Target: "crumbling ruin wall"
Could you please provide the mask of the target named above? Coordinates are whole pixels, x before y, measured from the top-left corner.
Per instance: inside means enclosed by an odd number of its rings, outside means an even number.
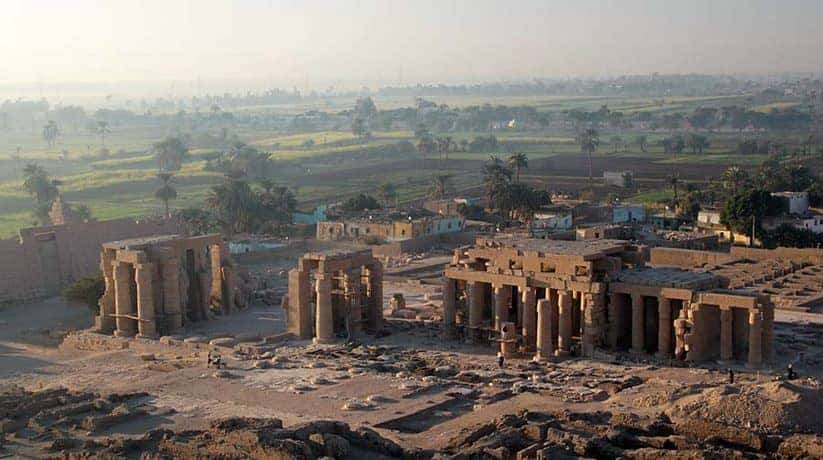
[[[777,258],[781,258],[810,265],[823,265],[823,249],[807,248],[805,249],[780,247],[771,250],[767,249],[750,248],[733,246],[730,253],[733,259],[747,259],[756,261],[773,260]]]
[[[651,255],[650,264],[656,267],[667,266],[685,268],[692,268],[715,265],[725,264],[743,257],[734,253],[728,253],[708,251],[699,251],[687,249],[655,247],[650,250]]]
[[[438,244],[453,244],[464,245],[473,243],[475,240],[475,234],[468,232],[460,232],[449,234],[433,235],[405,240],[392,242],[380,245],[373,246],[372,251],[375,257],[398,257],[405,253],[414,253],[427,250]]]
[[[159,234],[180,233],[179,221],[172,219],[149,219],[138,221],[131,219],[116,220],[84,222],[21,229],[19,238],[0,240],[0,302],[23,301],[59,294],[61,289],[81,278],[91,275],[99,271],[99,261],[100,247],[104,242]]]

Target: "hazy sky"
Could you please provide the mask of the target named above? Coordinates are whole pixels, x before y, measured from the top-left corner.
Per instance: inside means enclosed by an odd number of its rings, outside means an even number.
[[[382,82],[388,84],[445,81],[481,81],[538,77],[598,76],[655,72],[750,73],[774,73],[786,71],[823,71],[823,0],[547,0],[537,1],[435,0],[349,0],[327,1],[261,0],[0,0],[0,83],[35,82],[151,80],[250,79],[301,84],[308,78],[313,87],[337,81]]]

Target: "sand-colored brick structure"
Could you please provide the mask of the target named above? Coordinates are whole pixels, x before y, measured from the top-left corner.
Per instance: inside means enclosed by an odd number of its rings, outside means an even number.
[[[243,303],[236,298],[235,268],[219,235],[188,237],[177,235],[164,235],[104,243],[100,263],[107,289],[99,302],[100,310],[96,320],[96,328],[102,333],[128,337],[136,335],[149,338],[178,333],[186,322],[207,319],[209,310],[229,313]]]
[[[536,359],[573,354],[593,356],[595,349],[626,350],[636,354],[654,354],[666,358],[685,359],[698,362],[712,359],[744,361],[756,368],[772,358],[774,308],[769,296],[756,292],[726,289],[722,278],[707,271],[695,271],[672,267],[648,267],[649,249],[620,240],[565,241],[512,238],[489,239],[479,238],[474,246],[457,249],[444,277],[444,328],[447,337],[455,337],[461,329],[466,340],[474,343],[499,342],[509,351],[511,339],[510,324],[514,324],[521,351],[534,354]]]
[[[356,251],[331,251],[305,254],[300,260],[297,267],[289,272],[288,316],[288,331],[301,338],[313,340],[318,343],[332,343],[338,335],[356,336],[364,331],[375,331],[382,328],[383,318],[383,294],[382,290],[383,268],[382,263],[372,255],[370,250]]]

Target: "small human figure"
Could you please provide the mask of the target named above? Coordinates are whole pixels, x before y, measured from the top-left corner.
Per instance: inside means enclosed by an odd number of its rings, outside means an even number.
[[[795,379],[797,375],[794,371],[793,368],[793,366],[790,362],[787,367],[787,380],[791,380]]]
[[[728,383],[730,384],[734,384],[734,372],[730,367],[728,370]]]
[[[499,367],[502,369],[504,366],[504,360],[505,360],[504,356],[502,352],[498,352],[497,355]]]

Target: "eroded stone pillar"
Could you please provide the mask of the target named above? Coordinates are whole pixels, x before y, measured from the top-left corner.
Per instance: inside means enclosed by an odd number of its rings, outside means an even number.
[[[624,299],[622,294],[612,293],[609,298],[608,311],[607,338],[606,338],[608,347],[614,350],[617,349],[619,333],[622,322],[619,317],[622,312],[622,307]]]
[[[733,310],[729,309],[720,309],[720,361],[731,361],[733,358]]]
[[[332,279],[331,274],[325,273],[318,273],[316,281],[316,313],[315,317],[316,321],[314,343],[329,343],[334,341],[334,332],[331,289],[332,287]]]
[[[537,322],[536,289],[533,287],[527,287],[523,289],[521,302],[522,320],[522,333],[524,350],[528,352],[534,351],[536,346]]]
[[[349,307],[349,312],[348,321],[351,338],[357,337],[362,330],[363,315],[362,312],[362,290],[360,269],[356,268],[346,273],[344,282],[345,296],[346,301]]]
[[[443,333],[445,339],[453,339],[455,336],[456,312],[455,299],[455,280],[445,277],[444,276],[442,283],[443,313]]]
[[[761,312],[756,309],[751,309],[749,312],[749,341],[748,364],[750,367],[757,368],[761,366],[763,361],[762,350],[762,319]]]
[[[483,292],[483,284],[479,282],[467,282],[467,290],[469,297],[469,309],[467,339],[468,343],[476,343],[482,326],[483,320],[484,299]]]
[[[604,296],[599,293],[592,293],[588,292],[583,294],[583,300],[580,302],[583,307],[582,315],[583,329],[583,334],[582,338],[583,346],[583,352],[585,356],[593,356],[595,347],[602,346],[605,326],[605,313]]]
[[[289,307],[287,314],[287,330],[302,339],[308,339],[312,338],[312,326],[311,321],[312,317],[311,306],[312,287],[311,286],[309,272],[296,268],[289,271],[289,293],[288,297]]]
[[[135,318],[136,314],[135,306],[132,302],[131,289],[131,275],[130,264],[124,262],[114,261],[114,268],[115,298],[116,322],[116,329],[114,333],[116,336],[131,337],[135,335],[137,331],[137,326]]]
[[[139,336],[146,338],[157,338],[157,330],[155,306],[153,292],[153,276],[154,264],[150,263],[143,263],[141,264],[135,264],[135,278],[137,290],[137,306],[138,328]]]
[[[179,276],[180,270],[179,260],[176,257],[165,260],[162,266],[162,278],[165,324],[169,334],[177,334],[182,328],[182,311]]]
[[[511,358],[515,356],[516,352],[516,325],[512,322],[504,322],[501,326],[500,350],[505,358]]]
[[[537,310],[536,353],[535,357],[539,360],[547,359],[554,354],[554,343],[552,335],[552,322],[551,301],[548,299],[541,299],[537,301]]]
[[[571,351],[572,328],[572,316],[573,300],[570,291],[558,291],[559,334],[558,335],[558,345],[556,353],[559,356],[566,355]]]
[[[365,267],[364,272],[366,282],[364,286],[366,292],[363,294],[367,300],[366,304],[368,309],[366,314],[367,318],[367,328],[374,331],[382,329],[383,323],[382,270],[382,266],[379,262],[375,261],[375,263]]]
[[[671,342],[673,321],[672,316],[671,300],[664,297],[658,297],[658,316],[659,320],[658,329],[658,357],[665,359],[671,357]]]
[[[494,327],[499,334],[503,323],[508,321],[508,305],[507,301],[509,296],[510,287],[503,285],[494,285],[493,290]]]
[[[636,294],[631,294],[632,304],[632,344],[631,351],[635,353],[643,353],[645,341],[644,316],[644,300],[642,295]]]
[[[773,305],[764,305],[766,306],[761,306],[763,314],[762,328],[763,330],[762,340],[763,352],[762,361],[770,363],[774,361],[774,309]]]
[[[99,315],[98,332],[105,334],[112,334],[115,330],[116,326],[115,289],[114,274],[111,256],[115,251],[103,250],[101,253],[101,270],[104,276],[105,290],[103,295],[98,302],[99,310]]]

